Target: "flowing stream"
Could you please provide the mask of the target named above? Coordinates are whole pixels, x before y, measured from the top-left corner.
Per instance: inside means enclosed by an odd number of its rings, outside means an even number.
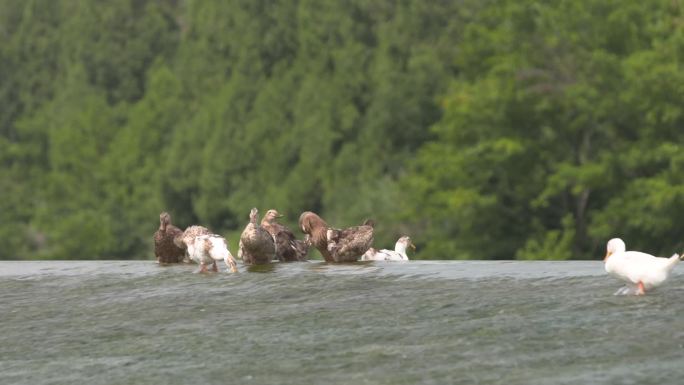
[[[684,384],[684,267],[680,265],[666,285],[642,297],[612,295],[622,285],[605,274],[601,261],[543,262],[492,261],[414,261],[403,263],[378,262],[335,265],[319,262],[279,264],[256,268],[240,267],[240,274],[218,273],[196,274],[192,265],[161,267],[150,261],[44,261],[36,262],[0,262],[0,384],[484,384]]]

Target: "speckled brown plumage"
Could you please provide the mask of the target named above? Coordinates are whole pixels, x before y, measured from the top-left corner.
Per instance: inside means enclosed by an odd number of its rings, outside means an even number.
[[[271,262],[275,256],[275,245],[274,240],[270,233],[257,223],[258,210],[253,208],[250,213],[250,221],[242,232],[239,243],[238,258],[241,258],[245,264],[267,264]]]
[[[319,250],[326,262],[335,262],[327,247],[328,244],[327,239],[327,232],[328,226],[326,222],[316,214],[309,211],[301,213],[299,220],[299,226],[303,233],[307,235],[306,242]]]
[[[213,233],[205,227],[197,225],[194,225],[187,228],[181,235],[176,237],[174,241],[178,246],[183,248],[187,248],[187,245],[194,241],[195,238],[202,235],[210,235]]]
[[[368,221],[364,225],[352,227],[341,230],[329,227],[323,219],[313,212],[304,212],[300,217],[300,226],[303,232],[309,235],[311,244],[315,246],[323,256],[327,262],[351,262],[355,261],[369,249],[373,241],[373,223]]]
[[[374,237],[374,230],[372,226],[366,225],[362,225],[341,230],[335,229],[329,229],[327,233],[328,243],[328,249],[336,262],[353,262],[358,260],[372,245]]]
[[[261,225],[265,230],[269,232],[275,241],[276,253],[275,258],[282,262],[287,262],[306,261],[309,246],[306,242],[296,239],[295,235],[285,226],[277,222],[277,218],[282,217],[275,209],[271,209],[266,214],[262,220]]]
[[[182,233],[180,229],[171,224],[171,216],[165,212],[160,213],[160,226],[154,235],[154,248],[156,260],[160,263],[176,263],[181,262],[185,253],[184,249],[179,247],[174,243],[174,239]]]
[[[187,252],[188,245],[194,242],[195,238],[204,235],[210,235],[213,233],[205,227],[197,225],[194,225],[189,227],[183,232],[174,238],[173,243],[184,250],[183,261],[189,263],[193,262],[189,256]]]

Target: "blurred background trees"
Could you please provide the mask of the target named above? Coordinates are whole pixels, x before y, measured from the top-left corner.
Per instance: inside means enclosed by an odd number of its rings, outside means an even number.
[[[355,225],[367,218],[376,219],[376,246],[390,248],[401,234],[410,234],[419,248],[416,258],[544,259],[601,258],[607,238],[624,236],[630,248],[665,254],[684,248],[684,75],[680,62],[684,56],[684,17],[679,1],[591,0],[545,4],[528,0],[505,1],[333,0],[268,1],[114,0],[102,3],[86,0],[8,0],[0,3],[0,234],[0,259],[57,258],[151,258],[151,240],[161,210],[169,210],[179,228],[198,223],[234,238],[246,224],[250,207],[277,208],[294,229],[300,211],[314,210],[336,227]]]

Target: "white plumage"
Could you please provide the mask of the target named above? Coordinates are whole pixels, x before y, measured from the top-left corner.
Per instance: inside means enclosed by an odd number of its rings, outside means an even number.
[[[402,236],[395,244],[395,250],[390,250],[386,249],[378,250],[371,248],[361,257],[361,261],[408,261],[409,259],[406,252],[407,247],[415,248],[409,236]]]
[[[618,290],[615,294],[631,294],[642,295],[647,291],[660,285],[666,281],[675,265],[679,262],[680,256],[675,254],[668,258],[655,257],[649,254],[637,251],[626,251],[625,243],[620,238],[613,238],[607,244],[607,252],[604,259],[606,272],[610,275],[625,282],[626,286]]]
[[[201,273],[206,271],[206,266],[210,263],[213,267],[214,271],[217,271],[216,261],[223,260],[226,264],[231,272],[237,272],[237,263],[228,249],[226,239],[218,235],[212,234],[210,235],[203,235],[195,237],[193,241],[188,244],[188,253],[191,259],[199,264]]]

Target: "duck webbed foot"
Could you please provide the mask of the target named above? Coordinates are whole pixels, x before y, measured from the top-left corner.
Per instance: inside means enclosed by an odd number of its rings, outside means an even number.
[[[645,288],[643,282],[640,281],[637,286],[637,291],[636,295],[645,295]]]
[[[201,273],[207,273],[208,271],[205,263],[200,263],[200,266],[198,271],[196,272]]]
[[[615,296],[624,295],[643,295],[646,293],[643,289],[643,285],[639,286],[634,286],[626,285],[618,289],[614,294]]]

